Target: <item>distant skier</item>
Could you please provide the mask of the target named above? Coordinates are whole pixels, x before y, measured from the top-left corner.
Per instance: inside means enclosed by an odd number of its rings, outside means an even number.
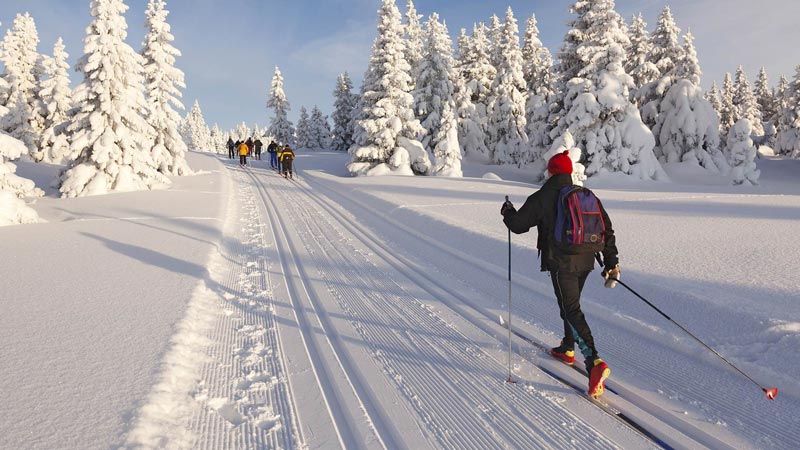
[[[267,150],[270,156],[270,164],[273,169],[277,168],[278,164],[277,151],[278,145],[275,141],[271,141],[267,148]]]
[[[228,155],[229,159],[233,159],[234,158],[235,148],[235,144],[231,137],[229,135],[229,138],[226,144],[228,151]]]
[[[249,148],[246,142],[240,142],[238,146],[238,150],[240,157],[240,165],[244,167],[245,166],[247,165],[247,157],[249,152]]]
[[[534,226],[538,228],[537,248],[541,256],[541,270],[550,272],[551,281],[556,295],[564,328],[564,336],[559,346],[551,349],[550,354],[568,365],[574,364],[574,344],[577,342],[582,353],[589,378],[589,396],[596,397],[603,393],[605,380],[610,374],[610,368],[598,355],[589,326],[580,308],[580,296],[589,273],[593,270],[595,261],[594,250],[587,253],[568,253],[556,244],[556,235],[558,204],[562,188],[573,185],[572,177],[573,165],[567,151],[552,157],[546,166],[550,177],[538,191],[529,196],[518,212],[508,200],[503,204],[501,210],[504,222],[511,231],[517,234],[528,232]],[[604,278],[619,278],[618,254],[611,222],[599,199],[593,207],[599,208],[605,233],[599,245],[604,258]]]
[[[295,155],[290,147],[287,144],[281,154],[281,162],[283,170],[283,175],[286,179],[288,173],[288,178],[293,178],[293,162]]]
[[[254,147],[255,157],[257,160],[261,160],[261,156],[263,144],[261,140],[259,138],[255,138],[257,139],[253,142]]]
[[[252,137],[247,137],[249,138],[245,142],[248,148],[248,156],[253,156],[253,152],[254,146]]]

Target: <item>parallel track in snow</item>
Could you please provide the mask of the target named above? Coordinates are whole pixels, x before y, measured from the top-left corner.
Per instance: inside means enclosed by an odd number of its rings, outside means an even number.
[[[674,418],[656,406],[618,385],[611,384],[612,395],[607,394],[601,402],[589,401],[655,444],[663,448],[703,445],[710,448],[735,448],[698,428]],[[473,315],[465,313],[463,306],[469,307],[473,312],[481,315],[494,323],[495,318],[483,309],[476,307],[476,301],[450,289],[403,257],[395,254],[388,248],[370,231],[361,225],[347,219],[338,208],[329,204],[330,200],[321,196],[314,190],[297,183],[297,186],[329,213],[337,218],[340,224],[356,235],[373,251],[392,263],[398,271],[416,281],[418,285],[440,300],[450,297],[451,301],[444,302],[462,317],[468,318]],[[370,210],[357,202],[351,200],[330,186],[326,185],[324,191],[329,196],[334,192],[339,200],[348,201],[358,208],[379,218],[393,229],[423,241],[462,261],[482,269],[486,269],[486,264],[421,234],[414,234]],[[545,368],[528,357],[527,359],[544,370],[547,374],[573,389],[579,390],[575,383],[563,375],[564,369]],[[659,430],[651,431],[646,423],[653,423],[653,419],[668,424],[673,431],[667,434]],[[475,325],[492,335],[502,337],[494,327],[487,326],[486,322],[469,320]],[[544,346],[528,336],[517,334],[528,342]],[[306,183],[322,187],[319,182],[304,177]],[[624,390],[628,400],[620,395]],[[429,285],[439,289],[428,289]]]
[[[482,366],[486,375],[476,378],[474,374],[464,374],[452,369],[454,357],[464,355],[464,343],[469,341],[462,335],[454,333],[460,345],[442,347],[441,340],[436,343],[407,332],[405,338],[410,350],[408,357],[424,355],[424,361],[451,360],[449,365],[429,364],[423,375],[429,377],[433,374],[441,380],[438,388],[432,389],[437,384],[425,379],[412,365],[400,368],[386,367],[388,373],[403,373],[404,378],[413,380],[416,372],[419,379],[409,383],[400,383],[398,387],[413,398],[419,398],[417,390],[425,391],[421,398],[437,399],[432,405],[445,407],[443,411],[427,411],[420,406],[418,410],[420,416],[427,419],[434,435],[444,447],[454,445],[460,448],[493,448],[499,433],[514,446],[540,433],[525,433],[525,427],[541,428],[543,424],[523,423],[517,425],[521,418],[519,411],[504,411],[510,415],[501,421],[494,417],[499,411],[492,411],[492,415],[486,414],[477,422],[485,424],[478,434],[466,432],[465,441],[455,442],[449,440],[442,430],[458,429],[471,420],[460,415],[450,418],[448,399],[463,397],[467,391],[470,398],[461,398],[463,402],[496,406],[499,400],[536,416],[538,423],[551,415],[541,415],[542,405],[527,402],[531,397],[510,395],[508,389],[501,389],[489,397],[479,398],[486,390],[486,383],[496,383],[496,369],[504,363],[478,349],[473,349],[474,354],[467,356],[474,365],[475,354],[484,359]],[[458,302],[458,296],[423,273],[408,261],[395,257],[390,249],[381,245],[369,231],[347,219],[337,209],[301,183],[283,181],[282,191],[299,190],[308,195],[293,195],[291,211],[305,211],[306,218],[299,222],[306,227],[310,237],[323,236],[327,242],[347,242],[344,235],[330,234],[330,230],[344,229],[375,255],[433,298],[449,297]],[[372,309],[369,303],[359,303],[352,297],[341,302],[349,306],[358,305],[360,309],[353,312],[355,317],[373,317],[363,323],[377,322],[389,312],[399,321],[398,329],[417,329],[422,325],[433,333],[441,335],[453,334],[455,330],[429,311],[415,298],[395,283],[395,287],[383,285],[378,288],[384,295],[371,297]],[[338,245],[329,247],[320,263],[335,261],[337,267],[347,265],[352,256]],[[376,347],[389,347],[397,342],[397,332],[389,336],[381,336],[377,332],[368,337]],[[668,446],[627,422],[620,421],[639,435],[657,445]],[[541,447],[571,445],[568,441],[562,443],[534,440],[522,446]],[[332,217],[335,221],[324,227],[318,224],[321,217]],[[385,273],[379,271],[365,278],[373,280],[385,279]],[[353,283],[353,279],[334,279],[330,282],[340,285]],[[547,434],[558,436],[561,424],[554,424]],[[494,330],[487,330],[484,323],[477,326],[491,335]],[[486,434],[496,436],[486,442]],[[324,214],[315,214],[311,211],[320,211]],[[458,389],[449,390],[454,384]],[[337,273],[329,270],[328,275]],[[359,268],[352,268],[354,274]]]

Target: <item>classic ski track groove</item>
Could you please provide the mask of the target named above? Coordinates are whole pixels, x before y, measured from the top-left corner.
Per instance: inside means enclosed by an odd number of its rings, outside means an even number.
[[[277,328],[271,309],[271,298],[267,290],[270,283],[265,278],[267,261],[262,257],[263,239],[257,206],[248,193],[252,191],[232,169],[231,188],[235,193],[235,213],[226,221],[224,239],[221,245],[221,263],[212,266],[210,273],[218,276],[221,313],[210,336],[209,360],[202,365],[200,390],[195,396],[205,407],[196,410],[190,426],[198,438],[193,448],[212,450],[242,448],[301,448],[302,436],[296,426],[296,409],[292,403],[291,387],[288,383]],[[274,421],[265,420],[264,414],[271,411]]]
[[[762,436],[758,445],[775,446],[777,441],[787,448],[793,448],[800,439],[800,428],[780,424],[768,419],[770,415],[755,417],[738,413],[739,407],[733,396],[724,395],[724,393],[714,393],[693,384],[688,384],[683,381],[689,376],[688,372],[682,373],[682,368],[678,366],[675,374],[671,376],[661,373],[657,379],[662,383],[662,389],[669,390],[674,393],[681,393],[684,400],[705,411],[712,417],[718,416],[717,411],[726,411],[725,422],[744,427],[756,427],[760,430],[769,430],[773,433],[768,436]],[[688,437],[695,436],[700,437],[711,447],[717,448],[722,447],[735,448],[731,444],[727,444],[687,421],[671,414],[612,380],[608,382],[609,391],[619,394],[624,393],[621,397],[676,429],[682,429]],[[473,257],[438,241],[429,238],[423,234],[417,234],[412,237],[425,241],[428,244],[480,270],[491,272],[504,279],[507,275],[504,269],[485,261],[478,261]],[[647,358],[633,358],[628,353],[616,350],[612,345],[603,352],[613,356],[613,359],[627,362],[626,368],[640,377],[651,378],[654,371],[661,370],[648,362]],[[356,201],[349,198],[336,188],[311,177],[303,177],[309,180],[309,184],[325,185],[325,193],[334,192],[337,199],[343,199],[405,234],[410,234],[407,230],[395,224]],[[524,276],[517,276],[513,282],[517,286],[541,293],[541,286]],[[471,308],[494,321],[496,317],[479,308],[474,308],[475,301],[466,303]],[[536,311],[524,310],[533,317],[537,317]],[[466,300],[464,296],[458,295],[459,299]],[[747,392],[752,391],[752,386],[748,386]],[[712,405],[720,405],[716,409]]]
[[[414,268],[412,264],[405,262],[403,257],[393,255],[394,258],[399,258],[401,264],[413,271],[423,278],[428,280],[430,284],[435,285],[445,293],[458,300],[464,305],[493,321],[494,317],[482,310],[473,306],[474,302],[457,293],[453,292],[430,277]],[[686,438],[696,439],[698,434],[705,443],[704,445],[715,448],[732,448],[732,447],[698,429],[693,429],[694,434],[688,434],[684,433]],[[475,263],[471,258],[452,250],[447,246],[427,238],[423,235],[414,235],[415,238],[421,239],[438,248],[449,253],[459,259],[474,265]],[[365,243],[369,242],[374,245],[382,248],[384,252],[391,253],[378,239],[371,239],[373,236],[370,231],[364,230],[363,226],[352,223],[352,226],[357,228],[369,238],[362,239]],[[644,438],[652,441],[652,439],[638,431],[635,426],[627,423],[624,419],[613,415],[623,424],[642,436]],[[614,410],[620,410],[612,404],[614,403],[607,398],[602,400],[611,411],[606,410],[605,412],[612,414]],[[309,188],[304,189],[322,205],[326,200],[321,198]],[[492,335],[498,335],[488,328],[485,325],[471,321],[477,326]],[[342,216],[341,212],[329,206],[325,206],[331,214]],[[408,233],[405,229],[399,227],[382,217],[381,218],[384,222],[391,225],[394,228]],[[453,305],[451,301],[447,304],[462,317],[468,317],[460,312],[458,308]],[[339,219],[342,224],[346,226],[351,223],[344,219]],[[662,436],[666,443],[673,441],[667,436]],[[675,420],[665,421],[675,428]],[[694,428],[689,424],[685,424],[679,421],[678,425]],[[330,192],[333,189],[326,185],[326,192]],[[362,205],[357,205],[365,210],[368,210]],[[637,424],[646,429],[647,427],[641,424]],[[637,399],[632,402],[635,403],[642,399]],[[660,443],[661,446],[670,444]],[[315,185],[320,183],[315,180]],[[336,193],[342,197],[341,193]],[[592,402],[587,397],[587,401]],[[649,410],[648,414],[653,414]],[[358,203],[350,201],[355,204]]]
[[[454,371],[449,365],[438,371],[443,382],[440,386],[442,388],[447,387],[451,384],[453,379],[460,379],[459,386],[472,384],[475,388],[474,394],[481,395],[485,392],[486,383],[498,383],[497,373],[497,368],[504,364],[491,357],[492,361],[486,361],[485,374],[485,378],[478,381],[473,377],[466,377],[458,371]],[[408,339],[417,347],[415,351],[410,352],[410,356],[417,354],[422,350],[426,350],[433,360],[447,359],[463,353],[463,349],[456,347],[445,351],[427,342],[429,349],[425,349],[420,342],[418,337],[409,336]],[[342,228],[348,229],[354,237],[362,236],[359,240],[368,247],[378,245],[370,235],[362,232],[354,232],[351,228],[349,222],[340,218],[336,219]],[[519,410],[532,397],[528,396],[520,397],[508,395],[504,398],[500,399],[500,404],[509,404]],[[592,447],[597,448],[604,446],[614,447],[613,443],[609,441],[603,442],[603,435],[598,431],[594,431],[600,435],[595,437],[588,442],[584,442],[580,447],[587,448]],[[545,443],[541,441],[529,442],[529,445],[536,447],[553,445],[562,446],[570,446],[575,444],[575,437],[571,435],[568,439],[562,442],[549,442]],[[425,373],[426,377],[424,382],[419,383],[415,383],[415,388],[431,390],[426,394],[431,396],[422,398],[437,398],[441,399],[441,394],[430,387],[427,381],[429,373]],[[308,198],[312,199],[321,207],[330,213],[330,217],[334,217],[338,212],[321,202],[314,193],[310,193],[309,189],[306,188],[302,190],[309,194]],[[483,423],[484,431],[496,435],[498,430],[487,423],[495,418],[484,415],[484,419],[480,422]],[[564,424],[557,420],[558,423],[552,423],[551,426],[545,433],[557,437]],[[531,439],[532,437],[528,435],[524,428],[520,430],[508,430],[504,434],[510,436],[518,436],[524,439]],[[413,269],[408,264],[397,261],[393,264],[389,261],[388,251],[385,247],[378,251],[387,254],[382,257],[388,263],[392,265],[399,263],[405,266],[407,270],[400,270],[401,274]],[[526,409],[529,415],[538,417],[543,405],[537,403],[535,406],[528,404]],[[478,436],[470,436],[468,439],[461,443],[460,447],[469,448],[469,445],[474,443],[482,437],[485,433],[478,433]],[[510,415],[507,417],[512,419],[493,423],[494,427],[505,426],[509,426],[507,422],[513,422],[520,419],[519,415]],[[427,311],[426,317],[434,317],[442,328],[449,332],[456,332],[453,328],[446,325],[439,318]],[[444,408],[444,410],[435,414],[423,414],[422,417],[436,417],[440,419],[443,417],[448,417],[449,408]],[[409,312],[414,311],[413,307],[408,309],[398,310],[393,311],[401,318],[406,318],[411,317]],[[463,420],[459,418],[450,427],[464,427]],[[498,404],[498,399],[492,398],[487,400],[487,404],[494,405]],[[464,395],[462,391],[457,391],[451,393],[446,398],[450,398],[451,395],[460,396]],[[414,324],[405,324],[402,328],[414,329]],[[309,210],[312,208],[290,208],[290,210]],[[343,241],[345,237],[340,234],[340,238],[332,241]],[[306,220],[306,226],[312,222],[317,222],[317,220]],[[469,355],[468,359],[474,363],[474,355]],[[480,448],[489,448],[485,443],[481,443]],[[388,301],[385,297],[376,299],[384,302]],[[638,431],[634,430],[635,433],[649,440],[647,437],[641,435]],[[446,447],[453,443],[441,442]],[[382,320],[386,321],[386,315],[382,314]],[[436,435],[436,428],[433,427],[432,432]],[[282,189],[289,187],[284,183]],[[346,261],[345,255],[342,254],[343,261]],[[537,428],[537,426],[529,423],[528,425]],[[327,263],[330,255],[324,259]],[[404,377],[408,376],[408,372],[404,372]],[[312,231],[309,236],[316,236]],[[464,337],[458,333],[463,342]],[[555,405],[544,405],[552,408]],[[538,436],[532,439],[542,439]],[[493,442],[494,446],[499,444],[497,442]],[[341,250],[334,248],[334,250],[341,252]],[[395,284],[396,289],[401,287]],[[295,197],[293,201],[299,201]],[[444,371],[450,371],[445,375]],[[507,390],[501,390],[505,394]],[[302,184],[296,183],[299,187]],[[318,244],[321,242],[315,239]],[[518,426],[513,423],[513,427]],[[499,448],[505,447],[505,444],[500,447]],[[386,288],[381,287],[382,291]],[[365,321],[369,324],[370,320]],[[496,414],[497,410],[492,412]],[[467,432],[473,428],[470,427]],[[377,277],[378,280],[382,277]],[[444,427],[439,428],[449,429]],[[513,443],[518,445],[518,442]]]
[[[343,351],[338,335],[330,325],[315,293],[304,280],[308,278],[304,268],[297,258],[297,248],[293,238],[286,232],[287,228],[286,223],[279,211],[275,200],[252,169],[244,170],[251,178],[267,208],[272,231],[278,243],[283,276],[289,289],[290,299],[303,335],[303,339],[311,360],[311,364],[321,388],[342,448],[369,448],[367,443],[358,438],[359,433],[356,427],[366,425],[382,449],[395,448],[401,442],[397,436],[383,436],[391,433],[387,420],[380,418],[381,412],[372,407],[371,399],[365,403],[364,398],[370,395],[357,383],[353,384],[353,378],[359,378],[358,373],[352,370],[353,363],[348,360],[348,355]],[[331,356],[335,359],[336,367],[329,367],[322,356],[325,352],[313,337],[314,330],[302,310],[298,311],[300,301],[309,305],[314,317],[322,330]],[[355,412],[350,410],[342,397],[351,395],[354,397],[364,417],[356,419]],[[335,373],[341,373],[350,389],[342,393],[342,387],[333,382]],[[296,281],[287,273],[290,265],[297,274]],[[391,448],[385,442],[385,437],[390,437]],[[323,378],[320,373],[329,376]]]

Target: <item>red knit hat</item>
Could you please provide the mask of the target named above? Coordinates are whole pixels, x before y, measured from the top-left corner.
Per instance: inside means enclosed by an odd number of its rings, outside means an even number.
[[[550,159],[548,163],[547,168],[548,172],[552,175],[561,174],[571,174],[573,170],[573,166],[571,158],[569,156],[569,151],[565,150],[564,152],[557,154]]]

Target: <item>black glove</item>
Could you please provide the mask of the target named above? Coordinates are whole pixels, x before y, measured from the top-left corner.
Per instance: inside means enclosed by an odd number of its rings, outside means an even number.
[[[512,212],[516,212],[516,210],[513,204],[508,200],[506,200],[503,204],[500,211],[501,215],[505,217],[508,213]]]

